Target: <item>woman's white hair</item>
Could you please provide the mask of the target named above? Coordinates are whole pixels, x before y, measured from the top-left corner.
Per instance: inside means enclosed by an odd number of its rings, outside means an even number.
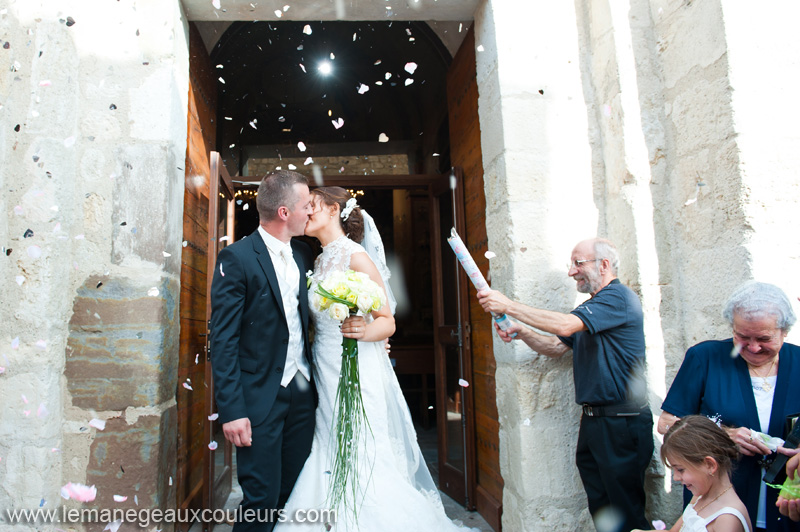
[[[786,334],[797,320],[788,297],[780,288],[772,284],[752,280],[746,282],[737,288],[730,296],[723,310],[722,316],[733,326],[734,315],[750,320],[768,316],[776,316],[776,326]]]

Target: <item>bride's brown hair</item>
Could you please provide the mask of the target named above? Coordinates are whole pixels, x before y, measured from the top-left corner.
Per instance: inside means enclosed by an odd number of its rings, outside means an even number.
[[[363,238],[364,232],[364,221],[362,216],[360,207],[353,208],[346,220],[342,220],[341,213],[345,208],[347,201],[353,197],[347,190],[340,187],[333,186],[331,187],[321,187],[313,189],[311,193],[319,196],[323,203],[328,206],[339,205],[339,222],[345,233],[353,242],[360,243]]]

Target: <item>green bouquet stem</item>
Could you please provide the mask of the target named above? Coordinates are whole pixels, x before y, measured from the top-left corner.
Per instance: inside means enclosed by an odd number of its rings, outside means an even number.
[[[342,346],[342,361],[335,403],[336,404],[334,433],[336,440],[328,497],[330,508],[338,509],[340,505],[346,510],[350,508],[357,519],[357,501],[359,485],[358,478],[359,453],[361,449],[360,441],[362,434],[366,434],[366,429],[371,431],[363,403],[361,391],[358,358],[358,343],[356,339],[343,337]]]
[[[779,496],[787,500],[800,499],[800,474],[795,472],[795,479],[790,479],[787,477],[783,485],[775,485],[767,483],[767,486],[780,490]]]

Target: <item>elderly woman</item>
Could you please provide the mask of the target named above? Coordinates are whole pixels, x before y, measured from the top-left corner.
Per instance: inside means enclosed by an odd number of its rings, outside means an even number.
[[[762,483],[764,455],[772,454],[769,448],[751,434],[752,430],[783,438],[786,417],[800,412],[800,347],[783,342],[796,319],[789,300],[781,289],[771,284],[751,281],[739,287],[728,300],[722,315],[731,323],[733,337],[727,340],[702,342],[689,349],[663,404],[657,428],[662,435],[680,417],[692,414],[702,414],[719,420],[736,444],[743,456],[734,470],[733,487],[746,506],[756,530],[799,532],[800,525],[780,516],[775,504],[778,492]]]

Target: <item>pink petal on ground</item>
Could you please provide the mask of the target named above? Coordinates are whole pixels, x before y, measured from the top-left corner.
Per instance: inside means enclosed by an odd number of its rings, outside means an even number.
[[[95,485],[89,486],[76,483],[68,483],[61,488],[61,496],[65,499],[69,500],[70,499],[82,502],[90,502],[96,499],[97,491]]]

